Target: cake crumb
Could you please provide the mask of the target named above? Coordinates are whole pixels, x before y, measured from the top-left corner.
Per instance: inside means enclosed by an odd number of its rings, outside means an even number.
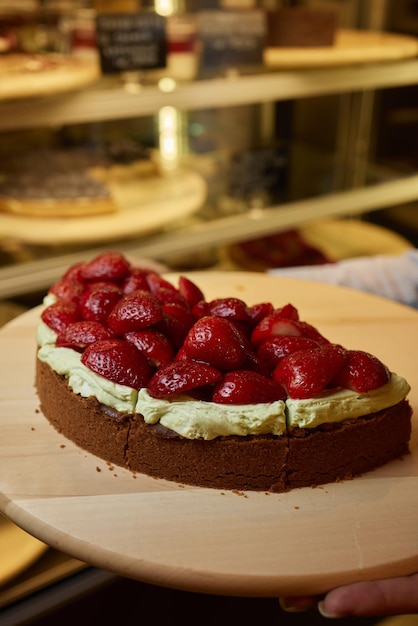
[[[96,466],[96,472],[101,472],[102,471],[100,467],[98,466]]]
[[[36,430],[35,427],[32,426],[31,429],[31,431],[35,431]]]
[[[295,510],[299,510],[301,508],[299,506],[295,505],[294,508]]]
[[[232,492],[239,496],[241,496],[247,498],[248,498],[248,494],[247,496],[246,493],[242,491],[236,490],[232,490]]]
[[[60,444],[60,448],[62,449],[66,447],[66,445],[64,444]]]

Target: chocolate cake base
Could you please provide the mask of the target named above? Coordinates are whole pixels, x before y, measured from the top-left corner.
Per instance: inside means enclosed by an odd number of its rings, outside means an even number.
[[[408,443],[411,432],[411,407],[405,399],[391,408],[365,416],[359,419],[348,419],[338,424],[323,424],[313,429],[305,428],[294,429],[289,436],[289,446],[287,468],[287,488],[303,487],[310,483],[317,485],[351,478],[376,468],[408,452]]]
[[[313,429],[296,429],[282,436],[265,435],[241,437],[222,437],[209,441],[186,439],[159,425],[148,426],[139,415],[123,415],[102,405],[94,398],[83,398],[71,391],[65,378],[58,375],[46,364],[36,359],[36,385],[43,414],[56,429],[82,448],[107,461],[134,471],[180,483],[220,489],[282,492],[297,487],[313,486],[350,478],[373,469],[407,452],[411,428],[411,408],[405,400],[390,408],[359,419],[324,425]]]

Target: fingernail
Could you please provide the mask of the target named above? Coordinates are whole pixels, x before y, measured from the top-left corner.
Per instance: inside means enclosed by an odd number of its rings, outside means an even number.
[[[319,601],[317,606],[319,612],[323,617],[331,619],[337,619],[343,617],[342,615],[337,614],[326,611],[323,601]]]

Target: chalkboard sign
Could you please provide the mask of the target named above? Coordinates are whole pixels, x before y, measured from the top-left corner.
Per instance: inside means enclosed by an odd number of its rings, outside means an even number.
[[[166,46],[165,19],[157,14],[147,13],[123,13],[121,14],[99,14],[96,19],[97,40],[99,51],[102,72],[106,74],[156,68],[166,67]]]
[[[215,10],[211,11],[200,11],[197,15],[198,28],[202,44],[201,68],[207,68],[258,65],[262,64],[266,37],[266,21],[264,12],[259,10],[227,11]]]
[[[289,161],[288,151],[286,145],[276,145],[271,147],[263,147],[239,151],[231,155],[229,175],[229,192],[231,196],[242,199],[248,202],[255,198],[263,199],[268,205],[283,201],[286,187],[286,183]]]

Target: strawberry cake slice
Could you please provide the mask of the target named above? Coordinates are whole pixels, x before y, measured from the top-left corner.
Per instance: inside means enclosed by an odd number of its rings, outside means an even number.
[[[411,431],[411,408],[407,399],[410,388],[405,379],[393,372],[374,355],[332,343],[313,326],[302,320],[296,307],[289,302],[278,308],[268,301],[251,305],[234,296],[207,300],[197,283],[182,275],[175,285],[159,273],[134,267],[119,252],[107,252],[70,268],[48,291],[37,329],[37,362],[36,387],[44,415],[56,429],[84,449],[112,463],[149,475],[181,483],[223,489],[281,491],[351,478],[378,467],[407,453]]]

